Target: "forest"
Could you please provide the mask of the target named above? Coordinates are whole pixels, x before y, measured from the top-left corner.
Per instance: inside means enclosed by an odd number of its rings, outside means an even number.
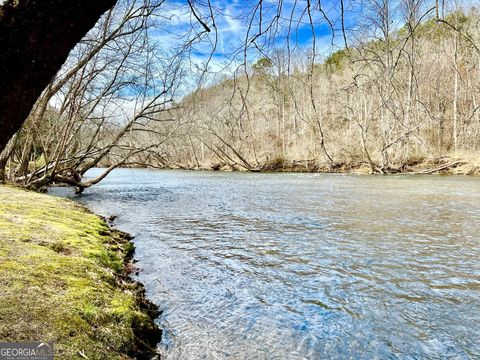
[[[370,0],[361,10],[362,22],[344,24],[344,8],[334,20],[320,6],[308,4],[297,18],[284,19],[253,14],[248,25],[252,37],[223,65],[211,66],[217,47],[218,32],[212,7],[188,9],[196,22],[177,47],[165,50],[156,40],[153,29],[168,25],[169,18],[157,16],[164,2],[125,1],[112,8],[75,48],[66,62],[38,99],[20,131],[16,132],[0,155],[0,179],[37,190],[51,184],[61,183],[76,186],[79,192],[99,182],[117,167],[144,167],[219,170],[345,172],[356,171],[377,174],[409,172],[428,173],[443,171],[473,175],[480,171],[478,152],[480,145],[480,15],[478,6],[420,0]],[[191,62],[196,44],[207,40],[211,43],[210,56],[200,65]],[[301,46],[293,34],[301,23],[311,30],[308,46]],[[105,168],[100,176],[85,181],[84,174],[93,167]],[[332,30],[328,39],[318,37],[316,28],[324,24]],[[288,41],[275,41],[287,21]],[[265,44],[259,48],[257,38],[262,38]],[[319,49],[330,41],[327,51]],[[261,26],[255,36],[255,26]]]
[[[177,116],[189,123],[179,132],[178,139],[165,149],[175,165],[190,168],[229,167],[234,169],[259,170],[293,169],[298,170],[343,171],[364,166],[372,173],[394,173],[404,171],[417,164],[426,163],[434,168],[460,161],[471,162],[472,168],[478,166],[478,152],[480,144],[480,122],[479,99],[480,59],[477,46],[480,20],[478,12],[473,10],[467,13],[458,11],[447,16],[446,23],[439,23],[432,19],[417,23],[412,18],[410,23],[393,32],[386,28],[376,29],[381,35],[359,40],[349,48],[337,50],[320,62],[311,62],[307,56],[290,57],[284,50],[275,51],[270,58],[262,58],[252,66],[250,77],[239,76],[198,92],[185,100],[185,109]],[[463,37],[456,29],[463,29],[467,35]]]

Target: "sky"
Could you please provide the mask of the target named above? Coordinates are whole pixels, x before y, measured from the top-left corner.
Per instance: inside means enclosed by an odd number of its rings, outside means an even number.
[[[207,34],[201,23],[194,16],[186,0],[167,1],[163,6],[162,15],[151,34],[163,49],[180,49],[187,39],[200,36],[189,49],[189,55],[194,63],[204,63],[208,60],[211,70],[218,71],[234,68],[245,61],[250,64],[262,57],[270,55],[274,49],[279,49],[307,53],[311,52],[314,35],[317,55],[319,59],[334,50],[344,46],[340,31],[338,1],[330,0],[323,0],[322,9],[332,24],[334,30],[316,7],[311,11],[314,28],[313,31],[306,10],[307,0],[282,0],[284,1],[263,0],[261,10],[257,0],[229,0],[225,1],[211,0],[210,7],[207,0],[197,0],[192,2],[197,16],[212,30]],[[346,26],[354,26],[354,18],[350,17],[346,19]],[[351,7],[348,11],[355,11]]]
[[[250,65],[260,58],[271,54],[274,49],[287,49],[287,45],[293,50],[307,54],[311,53],[313,41],[315,37],[315,61],[320,62],[332,52],[345,47],[340,14],[340,0],[310,0],[313,31],[306,10],[308,0],[191,0],[197,15],[212,31],[202,36],[202,41],[196,41],[191,47],[190,57],[194,63],[201,63],[210,60],[210,68],[219,71],[234,68],[245,61]],[[162,6],[165,23],[157,27],[152,33],[163,49],[174,49],[185,42],[185,37],[189,38],[205,30],[193,14],[186,0],[167,0]],[[357,39],[362,30],[372,27],[372,22],[368,20],[369,3],[374,1],[356,0],[344,0],[344,26],[350,41]],[[398,28],[406,23],[401,14],[401,0],[389,0],[392,11],[392,29]],[[445,2],[453,6],[460,5],[466,7],[479,4],[480,0],[455,0]],[[421,0],[423,11],[431,10],[434,0]],[[260,10],[263,14],[260,22]],[[262,2],[262,9],[257,5]],[[218,31],[214,32],[214,24]],[[245,53],[245,44],[248,45]]]

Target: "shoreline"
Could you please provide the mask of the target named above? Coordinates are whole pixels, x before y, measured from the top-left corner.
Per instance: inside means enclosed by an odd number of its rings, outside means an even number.
[[[161,311],[158,306],[149,300],[146,295],[146,289],[142,283],[132,278],[132,274],[139,269],[136,267],[134,258],[135,248],[133,241],[134,237],[130,234],[117,229],[104,217],[92,212],[86,207],[81,205],[90,213],[96,216],[104,222],[108,226],[112,240],[119,240],[127,245],[127,250],[124,254],[124,262],[122,272],[117,274],[117,281],[119,288],[127,284],[127,288],[134,288],[136,297],[136,303],[138,307],[148,318],[148,322],[133,324],[133,331],[135,335],[132,352],[127,352],[128,355],[138,359],[150,360],[156,358],[160,359],[159,354],[156,350],[156,346],[160,341],[162,336],[162,332],[155,323],[155,320],[161,315]]]
[[[31,341],[54,342],[56,356],[63,359],[83,358],[140,359],[160,358],[156,348],[163,334],[154,321],[160,314],[158,307],[146,298],[144,286],[130,276],[135,270],[133,236],[109,226],[106,220],[75,201],[1,185],[0,190],[0,310],[0,339],[9,342],[26,342]]]
[[[249,169],[237,164],[212,163],[204,164],[199,166],[193,165],[182,165],[162,167],[153,167],[148,165],[132,167],[131,168],[147,168],[166,170],[202,171],[213,172],[242,172],[265,173],[313,173],[336,174],[380,175],[451,175],[480,176],[480,154],[477,159],[473,161],[469,161],[463,158],[456,158],[446,157],[428,160],[414,161],[396,167],[392,167],[385,169],[363,162],[355,163],[339,163],[332,165],[321,163],[311,160],[297,160],[278,162],[272,162],[265,164],[258,168]]]

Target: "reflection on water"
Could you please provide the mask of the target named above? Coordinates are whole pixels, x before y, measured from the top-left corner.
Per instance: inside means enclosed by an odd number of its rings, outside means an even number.
[[[102,183],[88,190],[78,199],[102,215],[116,214],[118,227],[134,234],[141,271],[139,278],[146,286],[150,298],[165,310],[159,321],[165,335],[160,347],[167,359],[310,359],[343,358],[361,359],[480,358],[480,179],[459,177],[377,177],[310,174],[255,174],[133,170],[117,170]],[[54,189],[53,192],[65,195],[67,189]]]

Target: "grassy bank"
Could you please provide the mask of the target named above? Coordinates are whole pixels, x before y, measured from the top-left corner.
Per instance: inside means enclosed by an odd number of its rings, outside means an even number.
[[[58,359],[114,359],[149,358],[160,334],[152,319],[157,310],[145,300],[142,286],[128,279],[129,259],[133,252],[133,246],[125,234],[110,229],[104,221],[74,202],[4,186],[0,186],[0,341],[54,341]]]

